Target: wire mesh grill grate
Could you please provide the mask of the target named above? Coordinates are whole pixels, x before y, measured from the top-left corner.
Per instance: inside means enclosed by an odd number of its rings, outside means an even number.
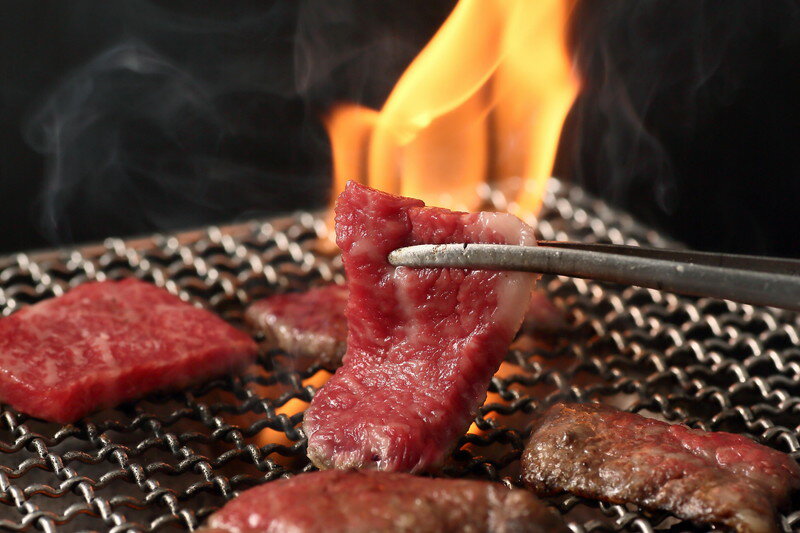
[[[597,400],[704,429],[745,433],[772,447],[800,456],[800,347],[797,315],[716,300],[690,299],[652,290],[548,276],[539,284],[568,317],[565,330],[556,335],[524,329],[510,351],[502,371],[492,381],[489,400],[453,457],[446,474],[514,483],[529,417],[540,403],[558,399]],[[60,426],[29,418],[3,406],[0,410],[0,528],[19,531],[134,530],[193,529],[234,494],[256,484],[309,469],[300,424],[303,409],[332,368],[305,367],[285,353],[269,349],[248,372],[212,381],[183,392],[156,395],[101,412],[73,425]],[[317,238],[325,233],[324,220],[306,212],[287,218],[130,241],[111,239],[99,246],[0,257],[0,312],[5,316],[26,305],[54,296],[89,279],[114,279],[133,275],[160,285],[188,300],[209,307],[234,323],[240,323],[244,308],[255,299],[275,293],[343,279],[338,258],[318,251]],[[537,226],[542,238],[653,245],[675,245],[577,188],[552,180]],[[576,533],[595,531],[694,531],[693,526],[667,515],[565,496],[553,500]],[[781,517],[786,531],[800,528],[800,504],[795,501],[793,513]],[[481,192],[488,205],[505,209],[503,195],[486,187]]]

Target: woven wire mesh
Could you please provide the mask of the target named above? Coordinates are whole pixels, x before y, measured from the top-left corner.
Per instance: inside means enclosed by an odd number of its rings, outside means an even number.
[[[567,318],[560,331],[540,331],[533,325],[524,327],[490,388],[490,395],[469,435],[464,437],[445,473],[517,484],[520,458],[532,412],[542,403],[565,399],[607,402],[632,411],[709,430],[723,430],[748,434],[758,441],[798,457],[800,453],[800,347],[797,315],[717,300],[684,298],[658,291],[549,276],[538,285]],[[279,350],[266,347],[256,365],[239,375],[224,377],[181,392],[159,394],[97,413],[73,425],[60,426],[23,416],[7,406],[0,407],[0,528],[21,531],[131,530],[194,529],[226,501],[248,487],[309,470],[300,424],[303,410],[333,368],[304,364]],[[59,294],[87,280],[138,276],[215,312],[240,325],[244,309],[251,301],[271,294],[343,280],[339,257],[322,251],[318,240],[326,231],[323,219],[306,212],[291,217],[137,240],[110,239],[101,245],[66,251],[50,251],[0,258],[0,311],[5,316],[24,306]],[[537,225],[541,238],[663,246],[674,244],[577,188],[552,180]],[[595,531],[686,531],[703,530],[662,513],[643,512],[632,506],[610,505],[570,496],[551,499],[576,533]],[[505,209],[504,195],[487,187],[480,191],[488,206]],[[784,530],[800,529],[800,505],[794,501],[794,511],[781,517]]]

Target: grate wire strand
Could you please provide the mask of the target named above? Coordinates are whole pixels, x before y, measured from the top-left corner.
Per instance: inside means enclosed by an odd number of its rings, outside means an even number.
[[[525,326],[507,355],[506,369],[492,380],[489,399],[479,412],[473,431],[461,440],[445,473],[519,485],[519,462],[533,412],[541,405],[559,400],[602,401],[631,411],[703,429],[739,432],[800,459],[800,321],[795,313],[556,276],[546,276],[538,286],[565,315],[566,325],[558,333]],[[158,394],[98,413],[65,427],[40,421],[0,405],[0,530],[53,532],[85,530],[130,531],[195,530],[213,512],[239,492],[257,484],[310,470],[300,423],[303,409],[315,395],[318,374],[335,370],[317,365],[303,366],[288,354],[266,347],[255,365],[239,375],[220,378],[184,391]],[[208,308],[240,326],[245,308],[258,297],[343,280],[341,260],[318,242],[328,235],[323,216],[299,212],[293,216],[137,239],[108,239],[101,244],[66,250],[50,250],[0,257],[0,317],[8,315],[25,306],[60,294],[86,281],[134,276],[155,283],[191,303]],[[576,187],[551,179],[536,226],[541,238],[667,247],[680,246]],[[564,495],[550,499],[575,533],[630,531],[646,533],[706,530],[665,514]],[[484,185],[478,193],[488,208],[507,209],[504,194]],[[784,531],[800,530],[800,506],[781,516]]]

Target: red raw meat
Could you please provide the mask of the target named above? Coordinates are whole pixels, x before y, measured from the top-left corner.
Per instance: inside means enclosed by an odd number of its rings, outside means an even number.
[[[347,286],[329,285],[310,289],[304,292],[298,292],[275,295],[255,302],[246,311],[246,319],[253,328],[263,331],[268,340],[287,352],[300,357],[310,357],[329,366],[339,366],[346,347],[347,323],[344,311],[348,296]]]
[[[502,361],[527,309],[534,276],[522,273],[437,268],[429,269],[393,268],[387,261],[387,253],[399,247],[423,243],[494,243],[536,245],[532,229],[511,215],[496,213],[456,213],[437,208],[425,208],[421,201],[390,195],[350,182],[337,201],[336,220],[337,242],[342,251],[350,293],[347,309],[349,332],[344,364],[314,398],[304,417],[309,459],[320,468],[376,468],[381,470],[417,472],[439,467],[467,428],[485,397],[490,379]]]
[[[164,388],[178,388],[248,364],[255,356],[257,347],[251,338],[208,311],[193,307],[162,289],[134,278],[118,282],[107,281],[83,284],[62,296],[27,307],[0,321],[0,399],[20,411],[39,418],[64,423],[72,422],[93,411]]]
[[[281,479],[247,490],[210,517],[204,533],[317,533],[398,532],[433,533],[447,532],[546,533],[569,532],[558,513],[523,489],[510,490],[501,485],[484,481],[424,478],[407,474],[367,471],[326,471],[303,474],[289,479]]]
[[[643,417],[607,406],[592,404],[556,404],[537,417],[531,437],[522,458],[523,479],[536,493],[544,495],[563,491],[616,503],[633,503],[646,508],[666,510],[682,518],[704,522],[724,524],[740,532],[777,532],[776,507],[787,503],[790,491],[800,488],[800,468],[788,455],[756,443],[744,436],[721,432],[706,432]]]
[[[340,366],[346,349],[347,323],[345,312],[349,291],[346,285],[329,285],[312,288],[307,291],[281,294],[259,300],[250,305],[245,316],[251,327],[264,333],[270,343],[295,356],[309,358],[333,368]],[[529,307],[523,322],[526,328],[540,333],[555,333],[564,329],[566,324],[562,311],[556,307],[545,292],[533,289]]]

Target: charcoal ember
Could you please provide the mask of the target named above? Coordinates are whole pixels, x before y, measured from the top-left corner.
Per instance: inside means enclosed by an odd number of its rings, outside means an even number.
[[[294,356],[311,358],[329,367],[338,367],[345,352],[347,336],[347,323],[344,312],[348,296],[347,286],[333,284],[325,286],[312,288],[306,291],[281,294],[259,300],[250,305],[246,312],[246,320],[252,328],[264,333],[268,344],[273,344]]]
[[[230,502],[208,520],[205,533],[256,533],[353,532],[412,532],[422,533],[483,531],[487,532],[554,533],[568,531],[557,512],[523,489],[508,489],[502,485],[483,481],[423,478],[407,474],[370,471],[332,471],[302,474],[293,478],[274,481],[248,490]]]
[[[134,279],[86,283],[61,296],[27,307],[0,321],[0,398],[20,411],[42,419],[64,423],[72,422],[91,412],[162,389],[176,389],[248,365],[254,358],[258,349],[252,339],[207,310],[197,308],[156,286]]]
[[[566,491],[581,496],[617,503],[633,503],[649,509],[666,510],[679,517],[700,522],[723,524],[739,532],[778,532],[776,507],[787,504],[790,492],[800,487],[800,468],[788,455],[756,443],[743,436],[721,432],[705,432],[648,418],[598,404],[556,404],[536,418],[530,439],[522,458],[523,480],[536,494],[545,495]]]
[[[348,344],[344,364],[313,400],[304,417],[304,429],[308,439],[308,457],[320,468],[374,468],[379,470],[417,472],[439,468],[469,424],[485,398],[490,379],[502,361],[526,311],[534,278],[531,274],[446,268],[427,269],[395,268],[388,263],[387,254],[398,247],[424,243],[478,242],[535,245],[533,230],[512,215],[497,213],[456,213],[439,208],[426,208],[421,201],[389,195],[351,182],[337,201],[336,228],[350,291],[346,312],[349,330]]]

